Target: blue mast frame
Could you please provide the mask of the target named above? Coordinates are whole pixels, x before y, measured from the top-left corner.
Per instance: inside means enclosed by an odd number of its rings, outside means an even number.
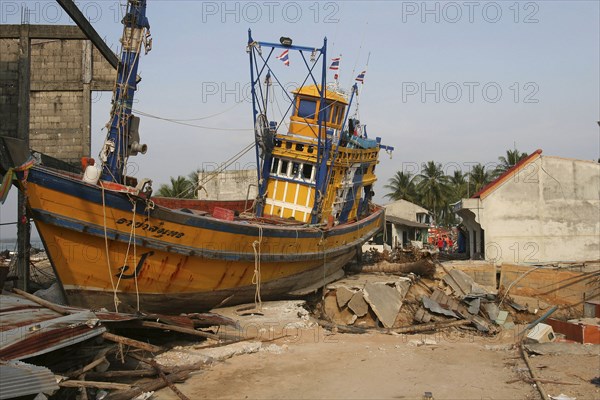
[[[105,146],[111,143],[112,151],[107,151],[106,160],[103,165],[101,179],[124,184],[124,171],[129,154],[127,139],[134,96],[137,86],[137,73],[139,62],[139,55],[143,41],[144,29],[150,29],[149,23],[146,17],[146,0],[139,0],[135,1],[129,0],[127,11],[122,21],[124,28],[122,38],[122,51],[117,70],[117,81],[112,104],[110,128],[105,142]]]
[[[325,115],[326,81],[327,66],[326,62],[327,38],[325,38],[321,48],[293,45],[286,45],[278,43],[255,41],[252,37],[250,28],[248,34],[248,48],[250,67],[251,89],[253,112],[253,123],[256,130],[258,111],[256,84],[260,84],[260,76],[266,67],[268,73],[273,73],[267,64],[268,58],[264,61],[264,65],[259,71],[254,52],[257,46],[267,48],[278,49],[313,52],[320,52],[322,57],[322,70],[320,96],[320,104],[318,122],[319,127],[317,157],[317,169],[315,199],[315,203],[312,214],[311,223],[318,223],[318,210],[323,199],[318,193],[323,193],[327,182],[327,164],[331,147],[331,140],[322,139],[322,135],[326,135],[326,129],[323,125]],[[257,166],[258,188],[258,200],[256,206],[256,216],[263,216],[264,205],[262,200],[266,196],[267,182],[272,161],[272,157],[266,155],[262,166],[260,161],[258,141],[255,146]],[[316,83],[311,69],[309,67],[309,74]],[[272,74],[273,78],[279,82],[276,76]]]

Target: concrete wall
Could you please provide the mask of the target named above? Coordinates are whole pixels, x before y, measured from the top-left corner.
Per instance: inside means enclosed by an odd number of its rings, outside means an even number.
[[[484,251],[486,260],[493,262],[526,263],[596,260],[600,258],[600,164],[590,161],[567,159],[556,157],[541,156],[528,164],[521,170],[482,199],[470,199],[463,202],[463,209],[459,213],[470,230],[471,245],[475,252]]]
[[[408,201],[404,200],[398,200],[386,205],[385,204],[386,215],[392,216],[405,219],[412,221],[417,222],[417,213],[429,213],[426,209]]]
[[[257,194],[257,174],[255,169],[250,170],[242,170],[224,171],[219,173],[215,176],[214,172],[199,172],[199,182],[202,187],[198,192],[198,198],[202,200],[218,200],[225,201],[249,199],[249,205],[251,205]],[[250,191],[248,196],[249,185]]]
[[[19,54],[23,52],[23,46],[28,46],[29,80],[29,143],[31,148],[68,162],[78,163],[81,157],[90,155],[91,139],[90,135],[92,91],[113,91],[115,71],[99,52],[76,26],[21,26],[7,25],[0,27],[0,107],[0,135],[17,137],[18,119],[18,111],[19,68],[23,68],[23,55],[19,61]]]

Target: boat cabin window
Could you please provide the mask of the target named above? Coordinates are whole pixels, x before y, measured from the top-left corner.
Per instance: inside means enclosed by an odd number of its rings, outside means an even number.
[[[277,174],[277,170],[279,165],[279,159],[274,157],[271,169],[271,173],[273,174]]]
[[[299,105],[297,114],[299,117],[311,119],[315,119],[316,109],[316,105],[317,105],[316,101],[304,99],[301,99]]]
[[[333,111],[332,116],[331,123],[336,124],[337,124],[338,115],[339,107],[335,106],[337,107],[333,107]]]
[[[338,108],[337,119],[337,124],[340,126],[343,120],[344,114],[344,108],[342,107],[336,107]]]
[[[295,162],[292,165],[291,177],[293,178],[297,178],[300,168],[300,164]]]
[[[271,173],[274,176],[291,179],[297,181],[314,183],[316,176],[316,167],[312,164],[306,163],[306,164],[282,159],[275,157],[272,164]]]
[[[281,160],[281,167],[278,173],[279,175],[283,176],[287,175],[289,161],[285,160]]]
[[[311,180],[313,168],[313,166],[309,164],[304,164],[302,170],[302,178],[305,180]]]

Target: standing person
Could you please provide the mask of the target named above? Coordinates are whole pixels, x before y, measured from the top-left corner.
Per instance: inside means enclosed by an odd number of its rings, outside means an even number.
[[[438,236],[437,245],[439,252],[441,253],[443,250],[444,241],[443,241],[441,236]]]
[[[444,236],[443,239],[443,251],[446,252],[447,250],[448,244],[448,240],[447,236]]]
[[[453,252],[453,246],[454,244],[451,238],[452,237],[448,237],[448,248],[449,252]]]

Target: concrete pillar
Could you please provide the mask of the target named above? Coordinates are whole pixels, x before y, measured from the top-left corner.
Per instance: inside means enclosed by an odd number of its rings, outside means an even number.
[[[18,69],[19,86],[18,93],[18,117],[17,137],[25,141],[26,146],[29,147],[29,132],[30,94],[31,44],[29,34],[29,25],[21,24],[20,31]],[[27,291],[29,287],[30,245],[30,235],[31,227],[27,214],[26,199],[25,194],[19,191],[18,200],[17,249],[18,253],[17,260],[17,264],[18,286],[23,290]]]

